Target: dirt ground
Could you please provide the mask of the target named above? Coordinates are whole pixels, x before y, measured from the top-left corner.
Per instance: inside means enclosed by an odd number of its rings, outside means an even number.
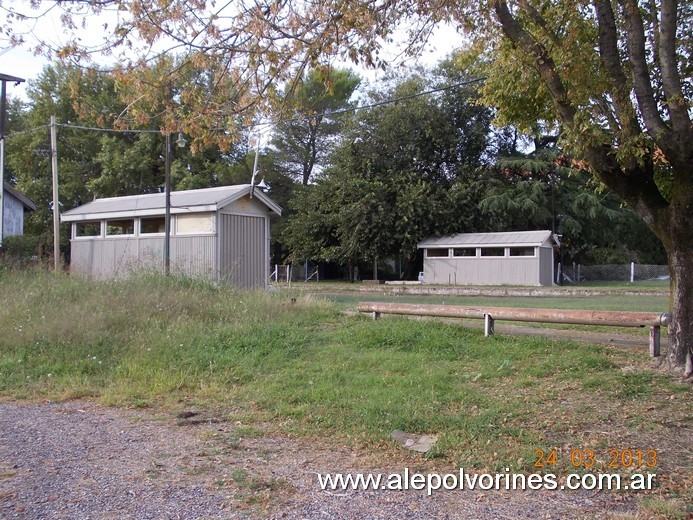
[[[505,519],[640,518],[635,494],[626,492],[576,491],[439,491],[428,497],[425,491],[347,490],[323,491],[318,484],[317,473],[402,473],[406,467],[411,472],[449,472],[421,455],[401,449],[401,455],[385,456],[382,447],[349,449],[328,438],[296,439],[263,434],[234,420],[233,414],[190,410],[186,413],[107,408],[89,401],[59,403],[0,403],[0,518],[100,519],[239,518],[371,519],[400,518],[423,519]]]

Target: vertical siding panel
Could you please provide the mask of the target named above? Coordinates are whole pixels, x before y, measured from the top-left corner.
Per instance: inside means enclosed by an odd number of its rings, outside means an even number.
[[[265,282],[264,268],[266,263],[264,258],[265,226],[265,218],[261,217],[222,214],[220,219],[221,223],[220,258],[221,278],[231,284],[249,288],[264,286]]]
[[[198,277],[202,277],[214,279],[216,276],[216,235],[191,235],[189,236],[182,236],[172,237],[171,242],[171,265],[172,271],[189,276]]]
[[[3,230],[3,236],[19,236],[23,235],[23,225],[24,207],[23,203],[12,195],[7,191],[3,191],[4,195],[2,198],[2,202],[4,205],[3,222],[2,220]]]

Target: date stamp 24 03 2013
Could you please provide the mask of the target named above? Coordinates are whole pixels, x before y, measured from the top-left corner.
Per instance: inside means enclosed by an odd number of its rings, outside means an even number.
[[[574,449],[569,452],[569,463],[572,467],[579,468],[605,467],[612,468],[655,468],[658,462],[656,450],[652,449],[645,450],[617,449],[604,450],[599,452],[591,449]],[[538,449],[534,451],[535,458],[534,467],[539,468],[557,466],[560,461],[560,455],[556,449],[545,450]]]

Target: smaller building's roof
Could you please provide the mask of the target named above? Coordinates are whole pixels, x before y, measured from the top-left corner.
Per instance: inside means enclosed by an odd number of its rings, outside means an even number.
[[[36,210],[36,203],[31,199],[17,190],[9,184],[5,182],[3,184],[5,192],[11,195],[22,203],[26,209],[32,211]]]
[[[108,218],[125,218],[163,214],[165,210],[165,193],[148,194],[97,199],[93,201],[65,212],[61,215],[61,219],[66,222]],[[177,191],[171,192],[171,213],[182,213],[212,211],[216,211],[250,193],[251,186],[246,184],[202,189]],[[280,216],[283,209],[258,189],[254,189],[252,195]]]
[[[8,74],[0,73],[0,81],[14,82],[18,83],[26,81],[24,80],[26,79],[8,75]]]
[[[451,236],[426,239],[418,244],[418,248],[424,249],[442,247],[493,247],[516,246],[540,246],[551,240],[552,232],[548,230],[540,230],[538,231],[502,232],[494,233],[463,233]]]

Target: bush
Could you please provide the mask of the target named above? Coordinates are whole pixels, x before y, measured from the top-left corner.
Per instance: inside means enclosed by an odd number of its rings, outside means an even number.
[[[25,265],[30,262],[34,258],[38,256],[40,237],[32,236],[10,236],[4,238],[1,251],[1,255],[3,263],[7,263]]]

